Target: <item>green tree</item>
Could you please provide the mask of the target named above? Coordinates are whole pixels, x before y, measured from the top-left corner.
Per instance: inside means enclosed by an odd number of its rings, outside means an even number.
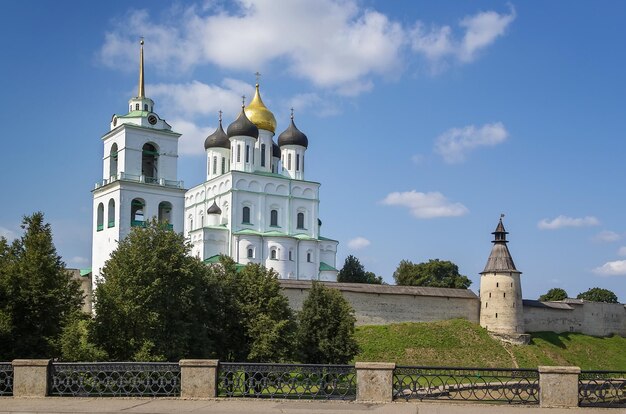
[[[222,290],[211,268],[189,255],[190,245],[186,243],[183,236],[172,231],[153,220],[145,227],[134,227],[126,238],[122,240],[102,269],[103,281],[99,283],[95,291],[95,318],[93,324],[94,342],[114,360],[165,360],[176,361],[182,358],[205,358],[215,356],[220,338],[220,327],[223,317],[221,312]]]
[[[590,301],[597,302],[614,303],[618,303],[618,298],[615,293],[607,289],[599,288],[600,287],[595,287],[583,292],[578,294],[576,298]]]
[[[337,275],[337,282],[355,283],[382,284],[382,277],[378,277],[372,272],[366,272],[363,265],[360,263],[359,259],[352,255],[350,255],[344,260],[344,265]]]
[[[298,316],[299,322],[297,340],[300,360],[304,363],[318,363],[345,364],[352,360],[359,351],[358,345],[354,337],[355,325],[355,319],[352,308],[337,289],[328,288],[319,282],[314,282]]]
[[[471,280],[465,276],[460,274],[457,265],[449,261],[441,261],[438,259],[430,260],[427,262],[415,264],[407,260],[402,260],[393,275],[397,285],[412,286],[423,286],[453,288],[462,288],[466,289],[471,285]]]
[[[6,238],[0,238],[0,359],[5,360],[16,358],[51,358],[60,357],[61,351],[59,341],[64,328],[79,311],[83,298],[79,283],[71,278],[55,248],[50,224],[45,223],[43,213],[39,212],[24,217],[21,226],[24,232],[21,238],[14,240],[10,246]]]
[[[91,335],[93,320],[90,315],[80,314],[73,318],[70,323],[66,326],[60,338],[61,353],[63,361],[104,361],[108,360],[108,356],[106,352],[95,345],[92,340]]]
[[[564,289],[560,288],[551,288],[547,293],[540,296],[539,299],[541,301],[560,301],[565,299],[569,297],[567,293]]]
[[[225,360],[267,362],[292,361],[296,327],[295,319],[287,298],[283,295],[275,272],[257,264],[249,264],[238,270],[231,258],[222,257],[220,265],[226,298],[224,308],[227,317],[224,326],[225,336],[221,358]]]

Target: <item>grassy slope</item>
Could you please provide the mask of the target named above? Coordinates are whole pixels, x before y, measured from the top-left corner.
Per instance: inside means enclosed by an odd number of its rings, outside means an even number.
[[[530,346],[518,346],[504,345],[490,337],[484,329],[463,319],[445,321],[428,323],[408,323],[379,326],[363,326],[357,328],[356,336],[362,350],[355,360],[360,361],[388,361],[403,365],[486,367],[514,367],[516,362],[521,367],[535,367],[539,365],[576,365],[584,369],[615,369],[626,370],[626,337],[599,338],[578,334],[537,333],[532,335],[532,340]]]

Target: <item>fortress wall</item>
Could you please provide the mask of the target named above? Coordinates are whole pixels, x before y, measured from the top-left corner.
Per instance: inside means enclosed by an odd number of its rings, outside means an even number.
[[[390,323],[411,322],[424,322],[437,321],[458,318],[464,318],[475,323],[479,323],[479,313],[480,303],[479,299],[472,291],[463,289],[451,289],[358,284],[325,282],[326,286],[338,289],[353,307],[357,321],[356,325],[381,325]],[[311,286],[311,282],[306,281],[280,280],[283,291],[294,310],[300,310]]]
[[[576,332],[596,336],[609,336],[614,334],[626,337],[626,306],[622,304],[613,304],[581,301],[577,302],[552,302],[524,301],[524,313],[525,331],[530,332],[548,331],[561,332]],[[559,307],[551,307],[556,304]]]

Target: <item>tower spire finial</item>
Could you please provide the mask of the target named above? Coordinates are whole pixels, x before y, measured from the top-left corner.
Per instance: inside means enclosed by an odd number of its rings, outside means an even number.
[[[245,100],[246,96],[244,95],[241,96],[242,100],[242,108],[246,107],[245,106]]]
[[[294,118],[294,109],[292,106],[290,109],[291,114],[290,115],[291,120],[295,119]]]
[[[218,118],[220,125],[222,121],[222,110],[219,110],[218,113],[219,114]]]
[[[143,51],[144,39],[142,35],[140,42],[140,63],[139,74],[138,97],[140,98],[144,98],[145,96],[144,77],[144,60]]]
[[[259,85],[259,81],[261,76],[260,72],[256,71],[258,72],[255,72],[256,82],[256,87],[260,86]]]

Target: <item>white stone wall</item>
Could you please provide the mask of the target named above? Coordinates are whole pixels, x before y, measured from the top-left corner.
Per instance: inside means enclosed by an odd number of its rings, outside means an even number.
[[[527,306],[523,307],[525,325],[528,332],[552,331],[559,333],[564,332],[577,332],[597,336],[609,336],[614,334],[626,337],[626,305],[591,302],[584,302],[580,304],[572,303],[568,304],[571,309],[560,309],[548,307]]]
[[[455,289],[432,288],[439,296],[414,295],[410,293],[416,288],[397,286],[389,286],[336,283],[326,283],[328,287],[339,289],[345,299],[349,301],[354,310],[357,325],[380,325],[405,322],[428,322],[459,318],[464,318],[475,323],[479,323],[479,309],[480,303],[478,297],[470,291]],[[310,283],[303,281],[298,282],[286,281],[281,281],[281,286],[293,310],[300,310],[310,288]],[[464,297],[458,297],[456,293],[461,293]]]

